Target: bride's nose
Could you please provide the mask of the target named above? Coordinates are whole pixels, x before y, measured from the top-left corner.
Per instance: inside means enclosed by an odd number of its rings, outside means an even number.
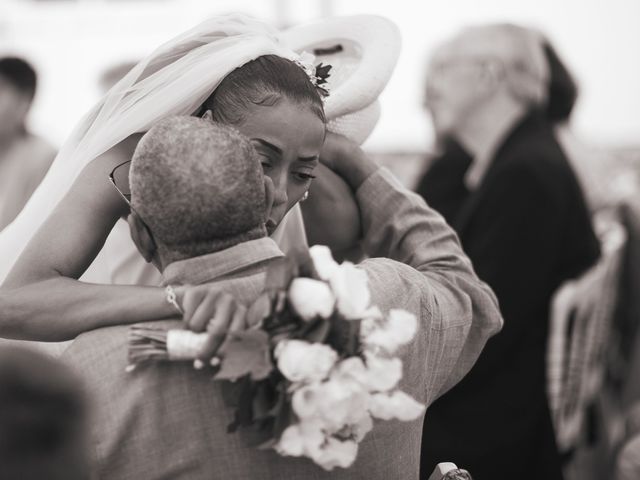
[[[288,203],[287,187],[287,183],[285,178],[279,176],[275,178],[271,177],[275,188],[273,205],[276,206]]]

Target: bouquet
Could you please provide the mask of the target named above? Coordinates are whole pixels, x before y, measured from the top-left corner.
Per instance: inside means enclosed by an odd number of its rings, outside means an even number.
[[[358,445],[372,428],[374,419],[412,421],[424,414],[425,407],[396,387],[402,375],[402,361],[394,355],[399,347],[411,341],[417,331],[417,321],[414,315],[403,310],[391,310],[386,317],[371,301],[366,272],[347,262],[336,264],[328,247],[314,246],[306,253],[284,258],[271,265],[267,272],[265,292],[247,309],[248,330],[230,334],[221,347],[218,360],[211,363],[215,369],[214,379],[223,381],[227,399],[235,408],[235,416],[228,430],[252,426],[265,432],[266,440],[260,447],[274,449],[283,456],[306,456],[326,470],[350,467],[357,456]],[[207,335],[183,330],[164,330],[139,326],[130,327],[129,358],[131,365],[157,360],[178,360],[195,359]]]

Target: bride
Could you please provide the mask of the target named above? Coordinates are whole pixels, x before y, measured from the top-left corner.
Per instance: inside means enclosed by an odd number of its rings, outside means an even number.
[[[32,340],[59,341],[71,339],[85,331],[109,325],[140,322],[177,316],[175,306],[166,301],[164,289],[158,287],[159,273],[139,256],[130,238],[125,218],[131,212],[119,193],[127,194],[127,163],[142,133],[160,119],[170,115],[192,114],[231,124],[250,139],[262,158],[265,174],[271,178],[276,192],[268,224],[270,231],[283,250],[306,243],[301,214],[297,204],[307,196],[313,178],[317,176],[317,189],[325,194],[318,206],[306,210],[317,213],[307,222],[324,222],[338,249],[355,245],[359,233],[358,212],[350,187],[319,161],[321,155],[327,165],[340,165],[358,147],[344,138],[327,132],[321,93],[298,63],[298,55],[281,44],[273,30],[253,19],[233,15],[212,18],[164,45],[134,67],[78,125],[62,149],[47,177],[16,221],[0,234],[0,279],[7,275],[0,292],[0,337]],[[191,305],[184,319],[200,309],[199,315],[215,313],[216,292],[208,291],[206,286],[183,286],[176,289],[178,305]],[[341,216],[336,219],[335,202],[340,202]]]

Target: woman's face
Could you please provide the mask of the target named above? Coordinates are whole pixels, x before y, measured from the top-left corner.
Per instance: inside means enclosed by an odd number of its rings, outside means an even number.
[[[275,191],[273,205],[266,225],[270,235],[281,221],[288,210],[301,200],[305,192],[309,189],[325,138],[325,126],[321,119],[309,108],[282,97],[276,104],[268,106],[264,105],[252,105],[248,108],[243,121],[235,126],[243,134],[249,138],[260,157],[265,174],[272,180]]]

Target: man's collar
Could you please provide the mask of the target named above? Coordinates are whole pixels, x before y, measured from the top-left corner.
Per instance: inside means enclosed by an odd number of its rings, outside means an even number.
[[[284,256],[277,244],[270,238],[266,237],[242,243],[221,251],[171,263],[165,269],[162,276],[164,285],[173,284],[200,284],[210,282],[234,274],[238,274],[244,270],[269,260]]]

